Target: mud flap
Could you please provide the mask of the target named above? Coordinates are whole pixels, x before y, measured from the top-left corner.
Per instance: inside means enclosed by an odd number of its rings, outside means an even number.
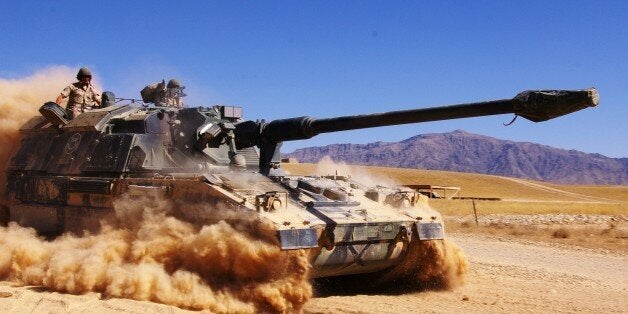
[[[444,239],[444,231],[442,223],[426,223],[416,222],[415,224],[419,240],[440,240]]]

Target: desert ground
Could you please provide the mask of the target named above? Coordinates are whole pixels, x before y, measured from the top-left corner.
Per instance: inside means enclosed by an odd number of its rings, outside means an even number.
[[[303,308],[304,313],[379,313],[424,312],[442,313],[459,312],[549,312],[556,313],[577,312],[624,313],[628,311],[628,255],[621,253],[548,243],[521,240],[516,238],[468,233],[449,234],[453,241],[463,248],[469,259],[470,267],[466,285],[450,291],[419,291],[390,294],[385,291],[364,293],[348,289],[337,295],[316,295]],[[20,287],[8,282],[0,282],[0,307],[7,313],[68,313],[89,312],[112,313],[183,313],[188,311],[171,306],[151,302],[114,298],[107,299],[96,293],[73,295],[48,291],[39,287]]]
[[[458,233],[450,234],[450,238],[463,248],[469,259],[470,269],[465,286],[449,291],[423,291],[397,295],[375,294],[351,294],[340,296],[319,296],[312,299],[306,306],[305,311],[313,313],[384,313],[417,312],[447,313],[456,312],[476,313],[531,312],[567,313],[575,312],[622,313],[628,311],[628,259],[626,255],[537,242],[523,241],[516,239],[483,235]]]
[[[442,313],[457,312],[481,313],[492,312],[571,312],[628,313],[628,186],[566,186],[523,180],[486,176],[378,168],[368,168],[367,172],[394,178],[406,184],[419,175],[437,184],[459,185],[466,196],[499,197],[503,201],[471,203],[467,200],[433,200],[432,204],[444,214],[449,239],[462,248],[470,263],[465,285],[448,290],[399,291],[380,290],[366,292],[354,287],[322,287],[314,282],[314,296],[303,306],[302,313],[379,313],[424,312]],[[7,313],[69,313],[86,312],[109,313],[178,313],[191,312],[177,307],[152,302],[110,297],[94,292],[78,295],[57,292],[38,286],[22,286],[10,281],[1,281],[0,286],[0,308]],[[313,165],[286,165],[292,173],[315,173]],[[473,207],[478,216],[473,215]]]

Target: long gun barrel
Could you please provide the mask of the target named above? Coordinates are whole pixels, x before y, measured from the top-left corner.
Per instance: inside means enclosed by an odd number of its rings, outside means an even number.
[[[319,119],[309,117],[275,120],[265,125],[261,134],[266,140],[275,141],[283,141],[305,139],[312,137],[318,134],[348,130],[394,125],[492,115],[512,113],[535,122],[545,121],[589,107],[597,106],[599,97],[596,89],[591,89],[570,91],[564,90],[525,91],[510,99],[509,99],[427,108],[406,110],[372,114]]]
[[[263,173],[268,173],[269,162],[276,162],[279,154],[280,142],[307,139],[322,133],[404,124],[492,115],[512,113],[516,115],[535,122],[545,121],[589,107],[593,107],[598,104],[599,96],[595,88],[582,90],[550,90],[524,91],[509,99],[437,107],[396,111],[380,113],[320,119],[308,117],[299,117],[286,119],[274,120],[268,123],[248,121],[239,123],[235,127],[235,142],[238,149],[257,145],[260,149],[260,168]]]

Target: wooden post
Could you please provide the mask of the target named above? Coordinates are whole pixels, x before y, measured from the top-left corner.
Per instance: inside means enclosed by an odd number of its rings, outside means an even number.
[[[479,226],[478,218],[477,213],[475,201],[475,199],[472,199],[473,208],[474,214],[476,225],[476,227]]]

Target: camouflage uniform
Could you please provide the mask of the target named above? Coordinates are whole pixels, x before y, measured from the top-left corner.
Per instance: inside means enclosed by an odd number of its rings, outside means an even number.
[[[165,80],[144,87],[140,92],[142,99],[145,103],[153,103],[157,106],[181,108],[184,107],[183,97],[187,95],[182,91],[185,87],[181,85],[179,81],[175,79],[171,79],[166,86]]]
[[[76,82],[68,86],[62,91],[61,95],[68,99],[66,107],[69,115],[71,115],[70,120],[86,110],[94,107],[98,107],[98,104],[96,100],[100,95],[94,88],[92,84],[86,85],[80,82]]]
[[[182,97],[179,96],[167,89],[158,91],[155,95],[155,99],[154,103],[158,106],[181,108],[184,106]]]

